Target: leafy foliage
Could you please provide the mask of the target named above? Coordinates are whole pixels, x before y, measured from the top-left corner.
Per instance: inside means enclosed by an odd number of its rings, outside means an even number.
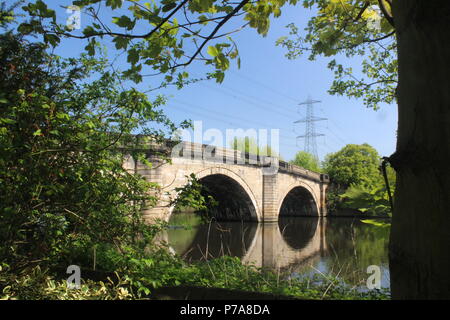
[[[205,197],[204,194],[208,191],[206,186],[204,186],[196,177],[193,173],[188,177],[188,182],[186,186],[178,188],[174,188],[178,196],[171,202],[171,206],[175,206],[180,207],[189,208],[193,209],[197,211],[204,211],[217,205],[218,203],[209,195]]]
[[[181,87],[188,82],[189,74],[181,69],[195,61],[201,61],[212,68],[207,77],[222,82],[231,60],[236,60],[239,66],[239,52],[230,35],[247,26],[254,28],[263,36],[267,34],[271,16],[278,17],[281,13],[281,7],[289,1],[283,0],[264,0],[255,2],[247,0],[236,1],[208,0],[166,0],[158,2],[149,2],[130,0],[125,1],[117,0],[106,1],[90,0],[74,0],[71,5],[80,7],[83,18],[83,27],[79,31],[56,20],[56,5],[50,1],[37,0],[23,7],[25,14],[30,18],[19,26],[19,31],[25,34],[34,33],[42,35],[45,42],[55,46],[65,38],[78,39],[86,44],[85,50],[91,55],[96,55],[100,41],[104,43],[110,41],[120,53],[127,57],[128,69],[122,73],[133,82],[142,82],[144,74],[158,75],[161,82],[159,87],[171,84]],[[234,20],[243,14],[240,27],[222,32],[230,20]],[[292,5],[298,0],[289,0]],[[148,30],[143,33],[137,30]]]
[[[331,57],[328,66],[334,73],[335,78],[328,93],[335,95],[343,95],[356,98],[363,98],[365,105],[375,109],[379,108],[380,103],[391,103],[395,101],[398,75],[398,65],[395,52],[397,46],[394,31],[390,0],[333,0],[329,1],[319,0],[305,0],[302,5],[306,8],[317,8],[317,13],[308,22],[304,35],[300,33],[299,28],[293,23],[288,25],[289,35],[279,39],[277,43],[288,50],[287,57],[291,59],[295,59],[307,52],[310,60],[315,60],[318,56]],[[335,57],[339,55],[354,59],[362,57],[362,68],[358,72],[337,62]]]
[[[295,156],[294,160],[290,161],[290,163],[304,168],[313,171],[317,172],[321,172],[321,170],[319,162],[313,155],[307,152],[303,151],[299,151]]]
[[[379,170],[380,160],[378,153],[374,148],[367,144],[358,145],[352,144],[348,144],[339,151],[327,155],[323,164],[324,169],[329,175],[331,180],[335,183],[345,188],[352,184],[356,184],[369,187],[375,184],[379,180],[381,175]]]
[[[110,279],[104,282],[100,281],[96,282],[91,280],[87,280],[82,283],[80,289],[69,289],[65,280],[57,280],[53,277],[49,275],[47,270],[43,270],[38,266],[31,268],[27,268],[18,273],[11,272],[7,266],[0,266],[0,286],[1,290],[0,295],[0,300],[102,300],[120,300],[134,298],[127,287],[129,285],[128,281],[119,278],[115,283]]]
[[[254,155],[266,156],[279,157],[281,160],[281,156],[276,152],[268,145],[263,146],[259,146],[257,142],[254,138],[250,137],[245,137],[241,138],[236,136],[231,143],[231,149],[237,150]]]
[[[156,288],[167,286],[192,285],[204,287],[206,292],[210,288],[223,288],[234,289],[252,292],[262,292],[305,299],[388,299],[389,295],[382,291],[376,291],[364,293],[344,285],[336,278],[329,276],[325,280],[321,278],[315,280],[292,278],[287,278],[282,274],[259,269],[253,266],[243,265],[239,258],[227,257],[218,258],[204,263],[186,264],[178,257],[168,254],[167,250],[161,250],[152,254],[153,258],[130,259],[127,273],[124,277],[117,274],[114,278],[109,278],[102,281],[82,280],[81,289],[68,289],[65,280],[57,280],[39,267],[18,274],[9,272],[7,268],[0,268],[0,299],[82,299],[147,299]]]
[[[391,209],[389,204],[389,200],[385,188],[370,188],[364,187],[357,185],[351,185],[341,197],[345,200],[345,206],[351,208],[356,208],[361,211],[370,213],[379,216],[386,216],[390,213]]]
[[[64,60],[46,53],[46,46],[36,42],[32,43],[8,33],[0,37],[1,46],[0,104],[0,252],[1,260],[10,264],[12,268],[25,267],[31,264],[54,264],[69,255],[75,245],[91,246],[95,243],[109,243],[119,248],[125,244],[135,242],[140,234],[147,238],[154,234],[152,228],[142,223],[141,209],[145,205],[151,205],[156,200],[147,192],[156,186],[122,167],[125,155],[120,148],[128,145],[131,150],[139,150],[139,145],[130,133],[144,124],[158,123],[173,131],[177,127],[165,117],[159,107],[165,100],[158,98],[152,102],[143,94],[133,89],[121,90],[116,76],[104,71],[107,61],[86,57]],[[136,152],[128,151],[137,158],[143,156]],[[147,131],[156,138],[159,131]],[[86,79],[93,80],[87,84]]]
[[[382,216],[387,216],[391,214],[391,208],[386,186],[380,167],[381,160],[376,150],[367,144],[359,145],[351,145],[347,145],[338,152],[327,155],[323,165],[325,170],[330,176],[333,183],[327,194],[327,204],[330,210],[335,210],[341,208],[346,208],[357,209],[362,212],[373,215]],[[392,193],[394,189],[396,178],[395,172],[391,167],[387,167],[387,177]]]
[[[344,201],[345,206],[351,208],[356,208],[360,211],[379,216],[390,216],[392,213],[392,209],[390,205],[387,189],[383,178],[380,176],[379,180],[375,184],[370,186],[358,185],[352,185],[340,196]],[[391,186],[391,191],[394,192],[395,181],[396,179],[395,172],[390,166],[387,169],[389,185]],[[371,223],[377,225],[381,225],[378,223]]]

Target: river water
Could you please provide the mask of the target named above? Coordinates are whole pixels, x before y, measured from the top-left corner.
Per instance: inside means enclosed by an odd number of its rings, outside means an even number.
[[[348,285],[363,291],[367,290],[366,281],[373,272],[368,273],[368,267],[377,268],[381,271],[381,287],[389,289],[388,246],[389,228],[376,226],[362,222],[355,218],[319,218],[307,217],[283,218],[278,223],[268,224],[262,224],[246,222],[217,222],[203,223],[199,217],[191,213],[175,213],[169,222],[170,227],[164,236],[171,249],[188,261],[204,260],[225,255],[240,257],[244,263],[287,273],[295,277],[315,277],[319,279],[328,275],[333,275]]]

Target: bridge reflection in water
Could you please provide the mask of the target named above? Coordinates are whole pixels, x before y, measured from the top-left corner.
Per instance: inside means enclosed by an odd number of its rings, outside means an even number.
[[[281,217],[278,223],[226,222],[213,222],[209,224],[200,224],[187,229],[177,228],[166,230],[162,237],[169,245],[173,251],[180,255],[187,261],[194,261],[210,259],[224,255],[240,257],[245,263],[278,271],[283,271],[293,275],[308,277],[318,273],[339,275],[342,280],[351,285],[364,287],[368,275],[366,271],[369,265],[381,266],[382,276],[382,287],[389,288],[388,244],[389,228],[381,228],[363,223],[359,219],[345,218],[297,217]],[[193,214],[174,214],[170,224],[178,224],[177,218],[183,217],[190,217],[199,222],[199,218]]]
[[[188,261],[205,260],[225,255],[240,257],[244,263],[253,264],[258,267],[262,267],[274,269],[283,269],[293,267],[303,263],[309,262],[313,259],[322,256],[326,250],[325,233],[325,219],[316,217],[294,218],[280,218],[279,223],[267,223],[263,224],[243,222],[213,222],[206,224],[201,224],[188,230],[178,229],[168,230],[163,237],[169,244],[174,251]]]

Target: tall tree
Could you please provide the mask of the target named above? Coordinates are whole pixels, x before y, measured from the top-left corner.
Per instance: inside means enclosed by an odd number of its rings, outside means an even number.
[[[341,187],[346,188],[352,184],[365,186],[369,187],[375,185],[379,180],[381,176],[378,169],[380,164],[380,158],[377,151],[374,148],[367,144],[358,145],[352,144],[348,144],[336,153],[328,154],[323,164],[324,170],[329,174],[332,181]]]
[[[448,214],[450,206],[450,143],[450,78],[448,72],[450,68],[450,2],[443,0],[430,1],[420,0],[393,1],[393,14],[395,22],[398,47],[399,75],[398,96],[399,126],[396,152],[391,157],[391,162],[398,174],[395,197],[395,204],[392,224],[390,250],[391,284],[394,298],[450,298],[450,215]]]

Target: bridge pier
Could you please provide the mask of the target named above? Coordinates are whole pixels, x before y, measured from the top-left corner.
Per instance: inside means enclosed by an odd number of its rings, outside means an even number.
[[[261,222],[278,222],[278,185],[277,187],[278,179],[278,174],[273,174],[271,175],[263,175],[263,181],[262,204],[262,213]]]
[[[327,216],[327,211],[326,198],[326,194],[328,185],[329,184],[324,182],[328,182],[328,176],[321,175],[320,191],[319,210],[319,214],[322,218],[323,217]]]

